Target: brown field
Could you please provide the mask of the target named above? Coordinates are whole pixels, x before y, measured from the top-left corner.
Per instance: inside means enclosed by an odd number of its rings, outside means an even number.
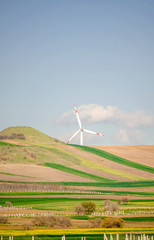
[[[97,148],[111,153],[123,158],[125,158],[132,161],[143,164],[153,167],[154,167],[154,145],[134,145],[132,146],[97,146]]]
[[[105,151],[107,151],[116,155],[136,162],[154,167],[154,145],[143,145],[139,146],[118,146],[112,147],[104,146],[106,147],[100,146],[95,147]],[[149,179],[153,180],[154,179],[154,175],[151,173],[145,172],[141,170],[136,169],[120,164],[111,161],[88,152],[81,151],[78,149],[68,145],[64,145],[59,148],[62,148],[85,159],[87,159],[91,162],[95,164],[99,164],[108,168],[116,170],[121,171],[124,173],[129,173],[134,175],[135,176],[141,176],[146,179],[149,180]],[[100,171],[92,169],[91,168],[92,172],[88,171],[90,173],[96,174],[96,175],[108,178],[115,180],[124,181],[130,180],[126,177],[124,177],[112,174],[105,172]],[[74,166],[74,168],[84,171],[87,171],[85,166]],[[127,149],[128,147],[128,150],[125,154],[125,148]],[[113,148],[115,152],[111,152]],[[146,162],[145,159],[145,154],[146,156]],[[123,153],[124,155],[121,154]],[[134,156],[134,161],[133,159]]]
[[[27,218],[9,218],[10,225],[6,226],[0,226],[0,229],[20,229],[22,230],[24,225],[30,223],[31,223],[31,219]],[[150,227],[154,227],[154,223],[152,222],[146,222],[148,221],[142,222],[137,222],[131,221],[129,222],[125,222],[124,224],[124,228],[131,228],[138,227],[138,228],[145,227],[143,228]],[[80,228],[83,228],[81,227],[89,221],[85,220],[73,220],[72,218],[71,223],[72,221],[72,227],[69,228],[78,228],[80,225]],[[51,229],[51,228],[43,226],[44,227],[39,226],[35,226],[32,228],[37,229]],[[54,229],[53,227],[52,229]]]
[[[51,182],[64,181],[68,181],[72,182],[74,181],[85,182],[92,181],[90,182],[94,181],[92,180],[78,176],[58,170],[51,168],[46,167],[44,166],[40,166],[29,164],[8,164],[6,165],[0,165],[0,172],[9,173],[19,175],[24,175],[22,176],[14,176],[10,175],[0,174],[0,180],[7,181],[16,181],[35,182]]]
[[[79,170],[96,175],[114,180],[122,181],[141,180],[154,180],[154,174],[144,171],[133,168],[120,164],[114,162],[100,157],[91,153],[85,152],[78,149],[74,147],[69,145],[61,144],[57,143],[56,150],[61,149],[67,153],[71,154],[79,158],[78,163],[73,162],[67,160],[67,158],[63,160],[58,159],[59,155],[54,155],[49,158],[48,161],[56,162],[70,167]],[[16,175],[16,176],[10,175],[0,174],[0,180],[7,181],[12,181],[35,182],[53,182],[64,181],[71,182],[75,181],[84,182],[92,182],[92,180],[54,169],[42,166],[37,158],[35,163],[31,162],[33,160],[29,160],[29,162],[20,163],[16,163],[6,162],[0,165],[0,173],[7,173]],[[154,167],[154,145],[143,145],[141,146],[103,146],[98,146],[97,148],[107,151],[116,155],[139,163],[148,165]],[[12,140],[6,140],[10,142]],[[42,151],[47,151],[43,149]],[[22,175],[18,177],[17,175]]]
[[[40,214],[38,215],[47,214],[55,214],[53,215],[60,214],[65,214],[63,215],[73,214],[73,211],[65,211],[59,212],[61,211],[40,210],[33,210],[17,209],[15,210],[7,210],[1,211],[1,214]],[[22,229],[25,224],[31,223],[33,218],[20,217],[14,216],[16,217],[9,217],[9,225],[0,225],[0,229]],[[145,221],[141,222],[133,221],[129,221],[124,223],[124,227],[126,228],[137,227],[154,227],[154,222],[149,222]],[[80,226],[82,227],[85,223],[89,223],[88,222],[87,220],[83,220],[71,219],[72,224],[71,228],[76,228],[76,227]],[[49,227],[43,226],[34,226],[34,229],[49,229]],[[131,215],[131,217],[144,217],[145,215],[143,214],[139,214],[135,215]],[[119,215],[119,217],[130,217],[127,215]],[[154,216],[151,214],[146,214],[146,218],[147,217]]]

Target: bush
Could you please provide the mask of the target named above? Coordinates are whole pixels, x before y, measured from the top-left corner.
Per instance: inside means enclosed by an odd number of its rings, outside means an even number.
[[[8,139],[8,136],[6,135],[0,135],[0,139]]]
[[[34,229],[32,224],[30,223],[26,223],[28,224],[23,225],[23,230],[33,230]]]
[[[106,211],[113,211],[113,212],[118,210],[119,206],[118,203],[111,202],[110,200],[106,200],[105,202],[104,200],[104,206],[105,204],[104,209]]]
[[[42,217],[35,217],[32,222],[33,222],[34,225],[41,226],[56,227],[67,227],[71,226],[71,222],[70,219],[64,216],[46,216]]]
[[[24,135],[25,134],[20,134],[12,133],[12,135],[7,138],[12,139],[20,139],[25,140],[26,139]]]
[[[0,216],[0,223],[5,223],[3,224],[8,223],[8,217],[4,216]]]
[[[33,218],[32,223],[37,226],[46,226],[47,224],[47,219],[48,221],[47,217],[41,216],[42,217],[37,217]]]
[[[18,134],[17,137],[17,139],[20,139],[25,140],[26,139],[24,135],[25,134]]]
[[[88,221],[89,222],[84,222],[81,226],[81,228],[86,228],[84,229],[88,228],[88,229],[92,227],[90,222]]]
[[[123,227],[124,223],[124,220],[120,218],[107,218],[102,221],[102,225],[100,226],[107,228],[112,228],[116,227],[119,228]]]
[[[80,204],[84,207],[85,211],[86,214],[90,214],[94,212],[96,209],[96,204],[92,202],[88,201],[86,202],[87,201],[83,202]]]
[[[6,207],[12,207],[13,206],[11,202],[9,201],[8,201],[4,204],[6,204]]]
[[[82,205],[78,205],[76,206],[75,207],[75,212],[76,212],[78,216],[86,214],[85,213],[85,209]]]
[[[37,155],[36,154],[32,152],[30,155],[31,158],[36,159],[37,157]]]
[[[124,204],[128,204],[128,199],[129,198],[126,197],[122,198],[123,205]]]
[[[91,228],[100,228],[102,223],[102,219],[101,218],[97,218],[95,219],[90,219],[89,221],[91,224]]]
[[[71,222],[70,218],[63,216],[57,216],[57,226],[62,227],[68,227],[72,225]]]

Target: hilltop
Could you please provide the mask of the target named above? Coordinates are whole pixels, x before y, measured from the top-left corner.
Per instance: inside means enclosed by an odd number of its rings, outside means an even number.
[[[1,141],[2,139],[8,142],[12,142],[10,140],[14,141],[15,143],[19,143],[21,144],[25,142],[26,143],[36,143],[49,144],[53,144],[59,142],[61,142],[60,141],[49,136],[31,127],[19,126],[15,127],[10,127],[0,132],[0,137]]]
[[[31,127],[11,127],[0,132],[0,181],[35,182],[62,182],[66,184],[86,185],[101,186],[118,184],[125,185],[142,182],[149,186],[153,186],[154,174],[154,167],[151,159],[154,158],[154,145],[148,146],[148,151],[145,146],[137,146],[134,148],[133,146],[127,147],[127,152],[123,151],[123,156],[120,147],[87,147],[83,146],[67,145],[58,140],[48,136],[45,134]],[[146,154],[146,161],[143,161],[142,154]],[[130,152],[132,152],[132,156],[139,156],[134,158],[130,158]]]

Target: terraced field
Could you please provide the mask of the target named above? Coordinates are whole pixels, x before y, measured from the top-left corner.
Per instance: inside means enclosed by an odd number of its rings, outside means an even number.
[[[118,146],[119,152],[119,156],[116,147],[106,147],[109,151],[104,151],[105,147],[92,147],[67,145],[42,133],[35,129],[26,127],[13,127],[5,130],[0,133],[0,137],[7,136],[7,139],[2,139],[0,142],[0,180],[5,182],[9,181],[22,182],[60,182],[66,185],[72,184],[82,186],[95,186],[99,187],[103,186],[110,187],[114,186],[123,187],[131,186],[138,187],[142,182],[142,186],[153,186],[154,174],[154,168],[152,164],[152,156],[154,160],[154,146],[145,146],[127,147],[122,150]],[[136,149],[136,156],[146,155],[148,164],[146,166],[142,156],[142,161],[136,160],[132,157]],[[25,139],[17,139],[22,134]],[[124,154],[126,148],[127,149],[129,160],[127,158],[127,153]],[[112,154],[113,150],[117,155]],[[130,154],[131,150],[132,148],[132,154]]]
[[[11,231],[18,229],[22,230],[24,225],[33,220],[34,216],[44,216],[50,213],[69,216],[73,224],[71,228],[82,228],[91,219],[101,217],[103,220],[106,217],[104,209],[104,201],[108,199],[114,203],[120,202],[118,206],[119,210],[116,214],[125,220],[124,228],[129,228],[134,227],[136,232],[137,228],[149,227],[148,231],[151,231],[154,221],[153,217],[154,209],[154,165],[152,159],[154,159],[154,145],[148,146],[107,147],[88,147],[83,146],[67,145],[40,132],[33,128],[21,127],[16,127],[5,130],[0,133],[0,196],[1,214],[9,215],[9,225],[4,224],[0,225],[1,233],[3,228],[6,235]],[[95,215],[87,216],[75,216],[75,206],[79,205],[84,201],[91,201],[96,204],[96,211]],[[11,202],[13,206],[12,210],[5,207],[7,202]],[[34,226],[34,232],[42,230],[42,226]],[[123,199],[127,199],[127,204],[123,203]],[[48,229],[47,225],[44,229]]]

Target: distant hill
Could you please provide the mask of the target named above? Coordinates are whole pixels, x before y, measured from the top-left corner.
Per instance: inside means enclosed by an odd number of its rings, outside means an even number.
[[[127,147],[127,151],[125,154],[125,148],[122,153],[119,147],[113,147],[116,154],[115,156],[109,147],[91,147],[68,145],[43,133],[31,127],[11,127],[0,132],[0,180],[6,182],[10,181],[25,182],[61,182],[77,184],[81,183],[86,184],[95,184],[93,185],[120,183],[129,186],[128,182],[144,182],[150,186],[153,184],[154,176],[154,167],[151,160],[153,155],[154,160],[154,146],[152,145],[147,148],[145,146]],[[143,162],[143,156],[145,154],[147,160]],[[132,156],[129,155],[132,150]],[[121,156],[124,152],[125,156]],[[131,158],[134,154],[135,158]]]
[[[38,143],[49,144],[54,144],[56,142],[61,142],[49,136],[31,127],[19,126],[16,127],[10,127],[0,132],[0,139],[9,140],[19,141],[24,140],[24,142]]]

